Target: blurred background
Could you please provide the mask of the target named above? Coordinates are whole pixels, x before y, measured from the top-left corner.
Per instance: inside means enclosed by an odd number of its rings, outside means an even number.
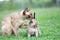
[[[13,10],[18,9],[22,9],[27,7],[34,8],[41,8],[39,7],[43,8],[55,6],[60,6],[60,0],[0,0],[0,8],[1,12],[3,10],[11,10],[15,9]]]

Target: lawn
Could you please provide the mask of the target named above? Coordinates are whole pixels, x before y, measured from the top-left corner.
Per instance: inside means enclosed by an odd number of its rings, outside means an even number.
[[[49,8],[31,8],[32,13],[33,12],[36,12],[36,15],[37,21],[40,27],[42,33],[41,37],[39,34],[39,37],[35,37],[35,36],[28,38],[26,35],[26,29],[20,29],[19,34],[20,32],[20,35],[17,39],[17,37],[13,35],[5,37],[3,35],[2,37],[0,33],[0,40],[60,40],[60,7],[51,7]],[[19,10],[14,10],[8,11],[10,10],[6,10],[4,11],[0,11],[0,23],[2,20],[3,16],[12,12],[17,11]]]

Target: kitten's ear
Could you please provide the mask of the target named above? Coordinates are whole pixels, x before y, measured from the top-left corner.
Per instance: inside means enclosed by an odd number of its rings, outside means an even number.
[[[35,18],[36,13],[34,11],[34,20]]]

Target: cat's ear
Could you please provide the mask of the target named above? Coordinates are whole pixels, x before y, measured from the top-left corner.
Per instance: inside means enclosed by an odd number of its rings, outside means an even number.
[[[29,8],[25,8],[25,11],[28,12],[31,10]]]
[[[25,15],[25,9],[23,12],[23,15]]]

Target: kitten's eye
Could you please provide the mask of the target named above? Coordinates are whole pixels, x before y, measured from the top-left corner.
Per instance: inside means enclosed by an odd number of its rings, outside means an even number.
[[[33,23],[33,21],[30,21],[30,23]]]

